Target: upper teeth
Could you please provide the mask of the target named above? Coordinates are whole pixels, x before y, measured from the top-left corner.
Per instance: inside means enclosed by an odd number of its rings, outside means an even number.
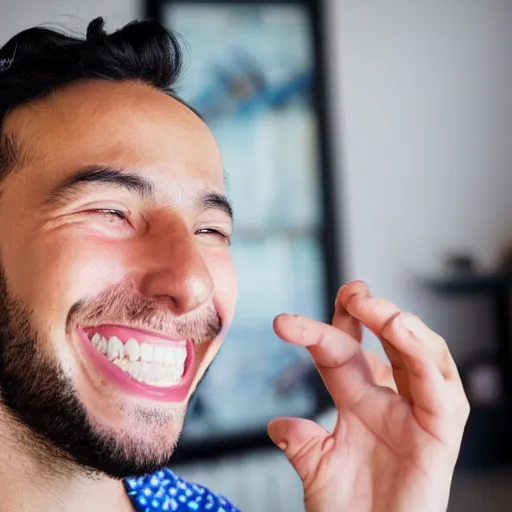
[[[120,339],[115,336],[109,339],[107,352],[108,356],[108,359],[112,361],[117,358],[122,359],[124,358],[125,349],[123,344]]]
[[[110,361],[126,358],[131,362],[140,360],[149,363],[158,363],[183,367],[187,356],[187,348],[182,346],[176,347],[154,346],[147,343],[140,343],[132,337],[124,345],[118,337],[114,336],[108,340],[96,332],[91,339],[92,344],[99,350],[107,356]]]
[[[134,339],[130,338],[127,342],[124,347],[126,356],[128,357],[130,361],[135,361],[139,360],[140,356],[140,346],[138,342]]]

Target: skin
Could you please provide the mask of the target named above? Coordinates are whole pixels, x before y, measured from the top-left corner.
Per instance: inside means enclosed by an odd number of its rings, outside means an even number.
[[[133,82],[117,84],[96,81],[73,86],[10,113],[4,127],[19,139],[29,156],[23,167],[0,183],[0,257],[10,294],[30,312],[30,322],[39,335],[40,350],[63,368],[93,424],[118,436],[121,444],[128,435],[153,451],[159,446],[173,446],[179,434],[188,399],[174,405],[136,398],[94,376],[83,364],[75,335],[65,327],[71,307],[85,297],[96,297],[115,286],[155,303],[170,323],[214,309],[227,329],[232,319],[237,295],[236,277],[228,249],[232,221],[221,207],[206,208],[196,200],[203,190],[223,194],[223,173],[220,153],[212,135],[204,123],[182,104],[147,86]],[[273,324],[277,334],[285,341],[308,348],[339,411],[339,423],[332,434],[310,421],[282,417],[269,424],[269,436],[280,446],[303,481],[307,512],[360,511],[391,511],[440,512],[446,509],[452,473],[469,409],[457,371],[444,341],[416,318],[384,300],[372,298],[365,283],[354,282],[339,290],[332,326],[294,315],[280,315]],[[0,453],[0,473],[3,483],[3,505],[8,510],[131,510],[120,483],[103,475],[88,476],[79,466],[42,476],[39,454],[30,449],[30,435],[21,445],[7,411],[0,409],[0,435],[4,448]],[[155,193],[147,198],[124,188],[95,184],[56,204],[46,201],[54,189],[81,168],[93,165],[121,168],[152,181]],[[363,351],[360,343],[362,324],[379,335],[393,365],[389,367]],[[225,330],[198,349],[198,367],[191,393],[222,344]],[[134,410],[167,413],[170,421],[140,424],[140,415],[129,413]],[[125,211],[127,220],[104,212],[113,209]]]

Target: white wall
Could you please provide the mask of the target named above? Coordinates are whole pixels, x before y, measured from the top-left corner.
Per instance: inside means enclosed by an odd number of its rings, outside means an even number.
[[[414,281],[418,274],[434,272],[445,252],[458,249],[474,251],[486,266],[492,264],[504,240],[512,241],[512,33],[510,26],[512,3],[505,0],[435,0],[410,2],[406,0],[328,0],[333,95],[341,171],[339,201],[343,205],[344,253],[347,277],[366,279],[377,294],[390,297],[399,304],[420,314],[447,337],[456,356],[489,344],[490,323],[481,319],[489,315],[485,301],[446,299],[430,296]]]
[[[58,24],[67,27],[76,28],[85,27],[94,17],[103,16],[106,20],[108,30],[116,29],[133,20],[143,16],[143,2],[138,0],[0,0],[0,46],[10,37],[20,31],[42,23]]]

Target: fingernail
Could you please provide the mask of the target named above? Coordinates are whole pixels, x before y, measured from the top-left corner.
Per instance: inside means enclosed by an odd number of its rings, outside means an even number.
[[[285,441],[280,441],[277,445],[282,451],[286,451],[288,447],[288,443]]]

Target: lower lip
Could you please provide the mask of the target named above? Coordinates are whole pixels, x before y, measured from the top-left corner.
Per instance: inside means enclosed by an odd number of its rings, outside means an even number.
[[[124,372],[112,363],[100,352],[91,343],[86,333],[82,330],[78,329],[78,335],[82,342],[87,358],[92,364],[95,370],[109,381],[114,382],[119,388],[127,393],[154,400],[170,402],[182,402],[187,398],[193,381],[195,365],[194,349],[191,342],[187,342],[187,359],[185,365],[185,372],[178,385],[166,388],[152,386],[138,381],[133,378]]]

